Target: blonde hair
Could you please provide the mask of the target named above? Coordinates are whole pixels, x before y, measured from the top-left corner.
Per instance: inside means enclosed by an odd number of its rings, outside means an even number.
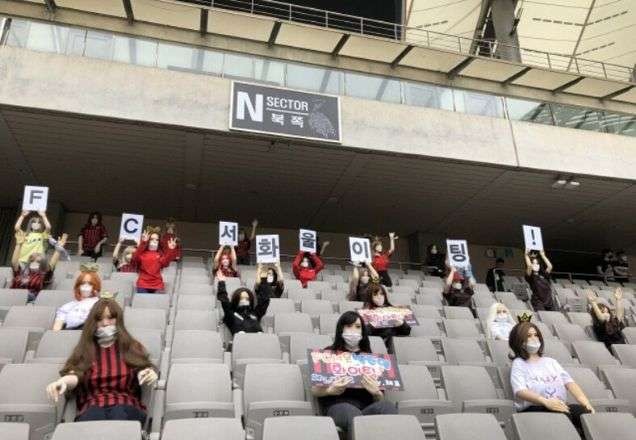
[[[487,338],[493,338],[490,329],[491,325],[494,321],[496,317],[497,313],[497,309],[501,308],[505,309],[508,313],[508,322],[513,325],[517,324],[512,316],[510,311],[505,304],[499,302],[495,302],[490,306],[488,315],[486,321],[486,326],[485,330]]]

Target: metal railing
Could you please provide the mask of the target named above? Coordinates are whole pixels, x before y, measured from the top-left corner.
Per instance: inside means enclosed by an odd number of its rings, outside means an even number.
[[[628,82],[635,82],[634,68],[615,64],[581,58],[568,54],[561,54],[520,47],[482,39],[477,39],[442,33],[396,23],[362,17],[271,0],[158,0],[167,3],[177,3],[195,5],[203,9],[220,9],[267,17],[285,21],[311,25],[365,36],[378,37],[402,42],[415,46],[443,50],[468,55],[499,59],[498,53],[506,52],[519,52],[522,64],[607,79]],[[488,48],[479,54],[473,53],[477,48]]]

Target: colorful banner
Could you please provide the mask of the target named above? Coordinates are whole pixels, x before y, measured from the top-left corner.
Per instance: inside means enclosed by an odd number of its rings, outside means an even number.
[[[407,307],[380,307],[373,309],[361,309],[357,310],[358,314],[362,317],[365,323],[374,327],[375,328],[390,328],[398,326],[398,321],[402,320],[411,326],[418,325],[417,320],[412,310]]]
[[[348,376],[353,379],[347,388],[363,388],[361,381],[363,375],[369,375],[375,378],[380,384],[380,389],[387,390],[402,390],[403,386],[396,359],[394,355],[344,352],[337,352],[326,350],[308,349],[308,362],[311,369],[311,386],[329,386],[337,377]]]

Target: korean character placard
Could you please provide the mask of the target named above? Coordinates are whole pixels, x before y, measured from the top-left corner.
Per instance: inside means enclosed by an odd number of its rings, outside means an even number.
[[[317,232],[313,230],[301,229],[299,231],[299,250],[305,252],[315,253],[316,251]]]
[[[226,245],[232,246],[236,246],[238,243],[237,236],[238,238],[238,223],[233,222],[219,221],[219,244],[223,246]]]
[[[349,237],[350,253],[350,257],[352,262],[361,263],[359,262],[371,263],[370,240],[366,238],[353,237]]]
[[[280,242],[279,235],[275,234],[271,235],[256,235],[256,243],[257,263],[275,263],[280,261]]]
[[[449,263],[452,267],[459,268],[465,268],[470,266],[470,262],[468,253],[467,242],[466,240],[453,240],[447,239],[447,254],[449,259]]]

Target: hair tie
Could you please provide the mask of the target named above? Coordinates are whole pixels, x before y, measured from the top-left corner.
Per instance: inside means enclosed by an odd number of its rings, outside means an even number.
[[[102,299],[114,299],[117,297],[118,293],[119,292],[114,292],[104,291],[99,294],[99,298]]]
[[[527,312],[525,312],[521,315],[517,315],[517,319],[519,323],[526,322],[530,322],[532,318],[533,315]]]

